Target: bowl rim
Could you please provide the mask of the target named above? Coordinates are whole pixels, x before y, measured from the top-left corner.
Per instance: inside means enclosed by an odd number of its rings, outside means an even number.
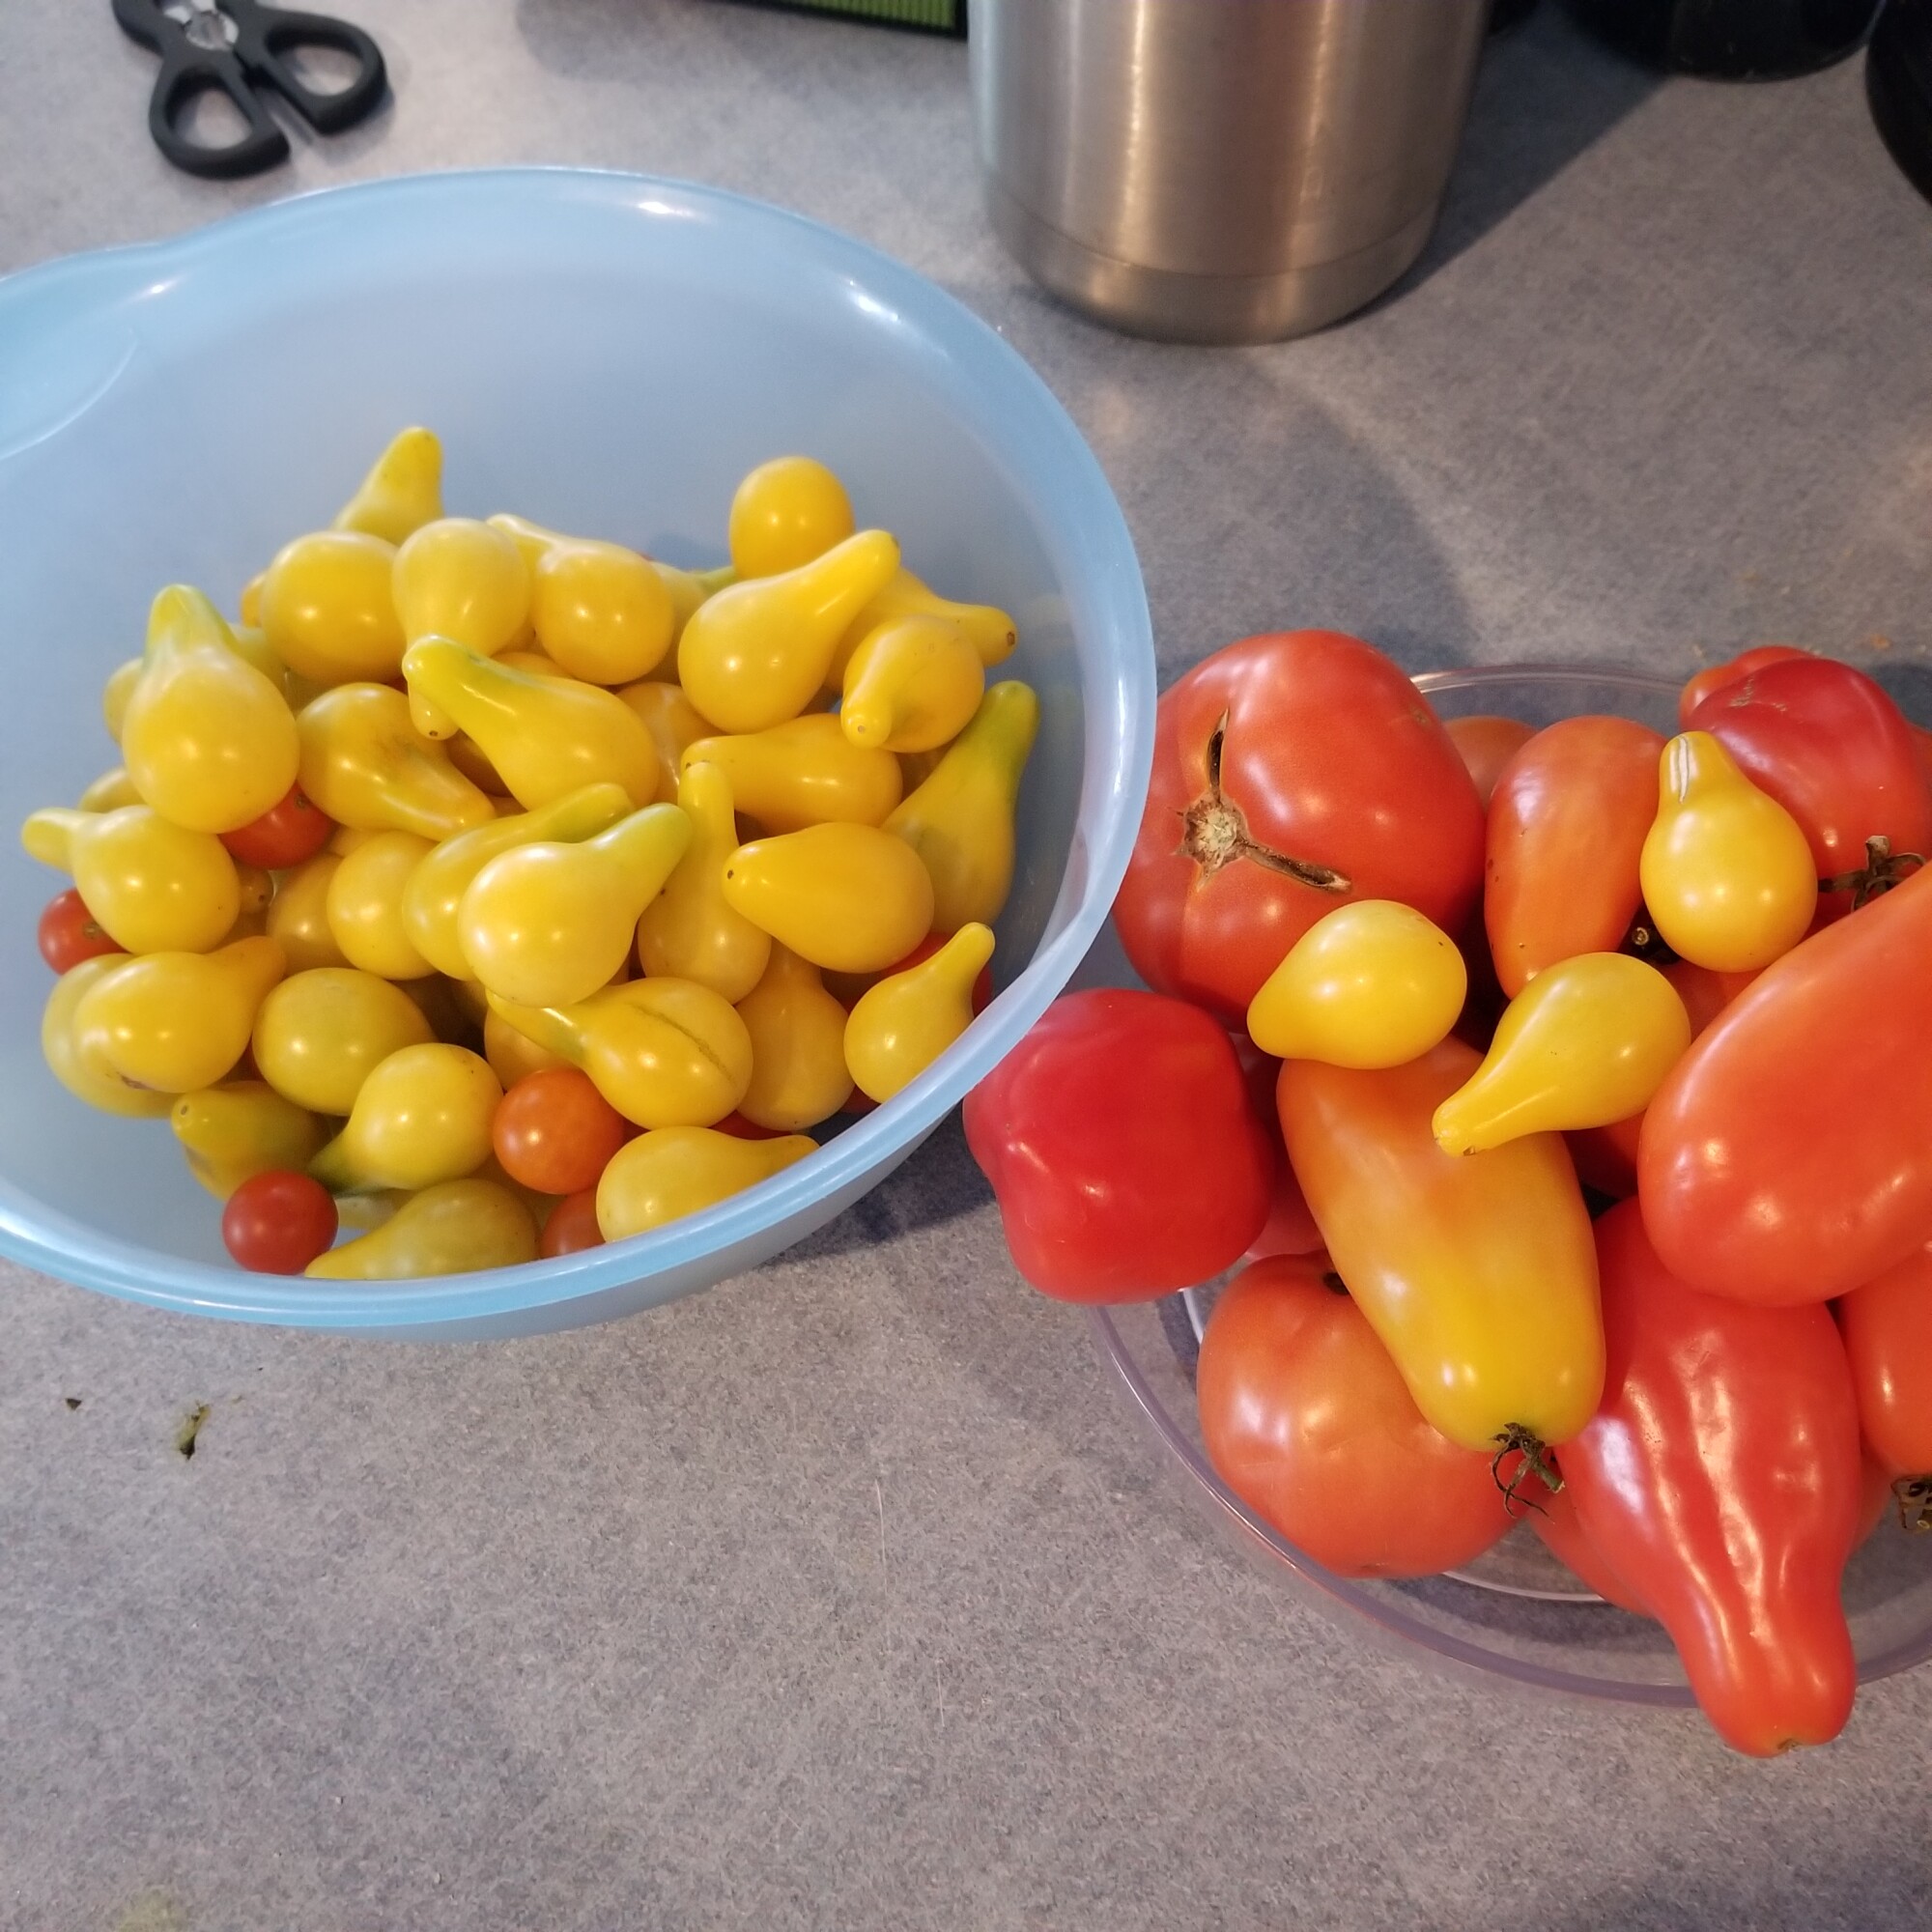
[[[1025,407],[1037,434],[1044,434],[1056,499],[1075,505],[1099,558],[1117,651],[1107,683],[1087,692],[1081,799],[1111,801],[1092,844],[1077,831],[1058,897],[1068,918],[950,1051],[902,1092],[826,1143],[819,1153],[743,1193],[645,1235],[571,1256],[471,1274],[404,1282],[332,1283],[253,1274],[142,1249],[0,1187],[0,1255],[65,1281],[149,1305],[237,1320],[374,1334],[489,1329],[533,1311],[552,1311],[554,1327],[630,1311],[695,1292],[675,1287],[603,1309],[596,1303],[734,1244],[752,1245],[780,1223],[863,1182],[867,1172],[910,1151],[1019,1039],[1069,979],[1103,924],[1131,851],[1151,763],[1156,679],[1151,620],[1130,529],[1099,461],[1045,381],[995,328],[934,281],[866,242],[809,217],[724,188],[631,171],[557,166],[442,170],[311,189],[170,237],[60,257],[0,277],[0,345],[14,324],[27,340],[166,285],[166,272],[247,247],[261,234],[318,228],[317,246],[339,245],[343,223],[431,223],[452,200],[497,199],[517,208],[563,202],[615,218],[705,221],[783,244],[838,270],[857,297],[868,297]]]
[[[1091,1332],[1101,1355],[1172,1461],[1172,1466],[1199,1492],[1198,1500],[1252,1548],[1265,1550],[1323,1608],[1340,1620],[1345,1612],[1365,1620],[1395,1655],[1425,1656],[1431,1662],[1528,1689],[1601,1702],[1677,1710],[1695,1709],[1696,1700],[1688,1683],[1657,1684],[1595,1675],[1529,1659],[1503,1656],[1451,1631],[1414,1618],[1365,1581],[1339,1576],[1290,1542],[1236,1495],[1179,1427],[1140,1368],[1108,1305],[1088,1310]],[[1526,661],[1415,673],[1410,680],[1423,695],[1507,689],[1527,685],[1621,690],[1634,697],[1674,698],[1685,681],[1621,667]],[[1861,1687],[1932,1661],[1932,1628],[1858,1662]],[[1598,1600],[1575,1603],[1579,1613],[1619,1610]]]

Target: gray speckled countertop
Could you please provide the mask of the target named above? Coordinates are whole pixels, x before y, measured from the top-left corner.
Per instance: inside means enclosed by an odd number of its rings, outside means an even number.
[[[12,1932],[412,1932],[711,1927],[1443,1927],[1505,1931],[1923,1927],[1932,1894],[1932,1673],[1877,1686],[1834,1748],[1763,1766],[1729,1759],[1693,1719],[1506,1696],[1381,1654],[1227,1557],[1160,1480],[1076,1313],[1031,1296],[1010,1274],[988,1196],[952,1127],[839,1223],[758,1273],[624,1325],[505,1346],[384,1347],[172,1320],[0,1266],[0,1925]],[[116,32],[106,5],[8,3],[0,13],[0,268],[182,228],[291,189],[393,171],[529,159],[662,170],[769,197],[859,234],[938,279],[1000,327],[1066,402],[1108,468],[1140,545],[1167,674],[1244,630],[1292,621],[1355,628],[1418,666],[1561,654],[1679,667],[1770,638],[1824,645],[1910,683],[1932,659],[1932,221],[1870,132],[1857,65],[1783,87],[1660,86],[1581,42],[1550,9],[1492,50],[1441,233],[1399,295],[1323,338],[1254,352],[1185,351],[1119,340],[1053,308],[997,250],[978,213],[961,47],[700,0],[350,0],[388,51],[396,99],[377,121],[248,185],[197,184],[161,164],[143,126],[154,63]],[[213,1406],[191,1463],[171,1443],[194,1403]]]

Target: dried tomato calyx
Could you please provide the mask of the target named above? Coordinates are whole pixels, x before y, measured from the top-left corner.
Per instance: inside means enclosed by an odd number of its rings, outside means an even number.
[[[1865,839],[1866,864],[1859,869],[1818,881],[1821,894],[1852,892],[1853,909],[1857,910],[1898,884],[1925,864],[1925,856],[1914,853],[1892,854],[1889,836],[1875,834]]]
[[[1899,1512],[1901,1526],[1910,1533],[1932,1533],[1932,1476],[1907,1476],[1896,1479],[1891,1487]]]
[[[1521,1424],[1510,1424],[1494,1437],[1497,1447],[1492,1465],[1492,1476],[1503,1497],[1505,1512],[1514,1518],[1519,1504],[1544,1514],[1542,1507],[1531,1495],[1521,1493],[1523,1484],[1533,1474],[1551,1494],[1562,1491],[1563,1478],[1550,1462],[1548,1446],[1534,1433]],[[1514,1452],[1520,1459],[1506,1483],[1501,1473],[1501,1465]]]
[[[1243,811],[1221,788],[1221,768],[1227,723],[1225,715],[1210,735],[1207,749],[1207,788],[1179,813],[1184,827],[1180,852],[1199,865],[1204,877],[1209,877],[1236,860],[1244,859],[1322,892],[1342,896],[1352,889],[1348,876],[1330,867],[1279,853],[1251,838]]]

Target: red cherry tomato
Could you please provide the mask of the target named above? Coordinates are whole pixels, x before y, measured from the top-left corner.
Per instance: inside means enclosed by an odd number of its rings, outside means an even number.
[[[1257,1236],[1268,1213],[1272,1151],[1250,1103],[1239,1063],[1223,1026],[1197,1008],[1146,991],[1107,988],[1065,995],[964,1102],[968,1145],[999,1199],[1008,1243],[1020,1273],[1041,1291],[1066,1300],[1095,1303],[1148,1298],[1208,1279],[1237,1260]]]
[[[1889,1480],[1927,1484],[1918,1501],[1932,1509],[1932,1252],[1921,1248],[1896,1266],[1837,1301],[1836,1313],[1854,1380],[1864,1439]]]
[[[1456,1447],[1424,1420],[1398,1371],[1358,1308],[1320,1258],[1285,1256],[1258,1263],[1241,1273],[1217,1302],[1202,1345],[1196,1377],[1200,1422],[1208,1457],[1231,1490],[1292,1543],[1339,1576],[1411,1577],[1464,1564],[1495,1543],[1511,1525],[1488,1453]]]
[[[1445,720],[1444,728],[1462,757],[1485,808],[1489,807],[1498,777],[1512,756],[1535,732],[1535,727],[1516,719],[1488,715],[1472,715]]]
[[[596,1189],[592,1187],[567,1195],[553,1208],[544,1225],[539,1245],[540,1256],[546,1260],[580,1252],[605,1244],[596,1212]]]
[[[625,1141],[625,1122],[582,1071],[574,1067],[556,1067],[529,1073],[511,1086],[497,1108],[493,1125],[493,1145],[497,1160],[512,1179],[538,1192],[564,1196],[595,1188],[605,1167]]]
[[[125,952],[98,923],[75,889],[68,889],[51,899],[41,914],[38,928],[38,946],[44,962],[57,974],[64,974],[88,959]]]
[[[1857,1672],[1840,1595],[1840,1577],[1860,1526],[1862,1479],[1857,1406],[1845,1351],[1825,1307],[1755,1307],[1702,1294],[1669,1273],[1647,1239],[1636,1203],[1622,1204],[1596,1224],[1608,1365],[1604,1400],[1595,1417],[1561,1453],[1561,1466],[1584,1533],[1669,1632],[1705,1715],[1733,1747],[1761,1756],[1835,1737],[1851,1709]]]
[[[735,1111],[714,1123],[715,1130],[747,1140],[759,1140],[782,1137],[783,1130],[766,1127],[748,1120],[742,1113]],[[849,1114],[857,1111],[849,1102],[841,1111]]]
[[[1497,781],[1488,815],[1484,912],[1496,976],[1503,991],[1513,998],[1540,970],[1579,953],[1619,950],[1641,902],[1638,865],[1641,848],[1657,813],[1662,736],[1630,720],[1606,716],[1582,716],[1557,722],[1535,734],[1512,758]]]
[[[1127,956],[1151,987],[1204,1003],[1234,1022],[1306,927],[1349,898],[1393,898],[1412,905],[1451,933],[1460,929],[1481,884],[1483,813],[1473,781],[1440,721],[1397,666],[1367,644],[1337,632],[1305,631],[1252,637],[1217,652],[1172,686],[1158,703],[1151,781],[1135,848],[1113,913]]]
[[[321,850],[335,829],[335,823],[310,802],[297,785],[280,802],[250,823],[221,835],[221,842],[241,862],[272,870],[296,867]]]
[[[1932,855],[1932,803],[1912,730],[1884,688],[1849,665],[1827,659],[1804,656],[1770,663],[1707,696],[1692,715],[1691,725],[1716,735],[1752,782],[1784,806],[1805,833],[1821,880],[1857,873],[1867,865],[1866,840],[1884,837],[1892,855]],[[1827,920],[1841,917],[1853,906],[1849,892],[1822,897],[1819,910]]]
[[[1681,728],[1690,729],[1691,719],[1702,702],[1716,692],[1734,684],[1754,671],[1774,663],[1810,658],[1813,654],[1798,647],[1780,644],[1771,644],[1748,649],[1724,664],[1698,672],[1686,682],[1679,696],[1678,716]]]
[[[1646,1110],[1636,1165],[1645,1227],[1666,1267],[1703,1292],[1765,1304],[1823,1300],[1850,1293],[1932,1240],[1932,867],[1926,867],[1855,915],[1819,930],[1758,975],[1720,1013],[1673,1068]]]
[[[270,1169],[245,1179],[227,1200],[220,1224],[225,1247],[239,1265],[253,1272],[297,1275],[332,1245],[338,1227],[337,1208],[328,1191],[307,1174]]]

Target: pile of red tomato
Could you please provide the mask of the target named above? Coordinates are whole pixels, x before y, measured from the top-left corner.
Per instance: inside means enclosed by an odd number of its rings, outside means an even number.
[[[1204,1443],[1229,1488],[1302,1550],[1346,1576],[1411,1577],[1464,1565],[1524,1519],[1600,1596],[1662,1624],[1712,1723],[1737,1748],[1761,1755],[1832,1739],[1849,1717],[1857,1672],[1840,1594],[1845,1562],[1884,1516],[1932,1529],[1932,875],[1927,738],[1857,668],[1782,646],[1754,651],[1686,685],[1672,740],[1624,718],[1439,720],[1396,665],[1345,635],[1303,631],[1242,639],[1183,676],[1161,699],[1150,796],[1114,921],[1147,990],[1101,989],[1065,996],[966,1103],[968,1140],[995,1188],[1018,1269],[1044,1293],[1086,1303],[1153,1298],[1248,1264],[1216,1301],[1196,1378]]]

